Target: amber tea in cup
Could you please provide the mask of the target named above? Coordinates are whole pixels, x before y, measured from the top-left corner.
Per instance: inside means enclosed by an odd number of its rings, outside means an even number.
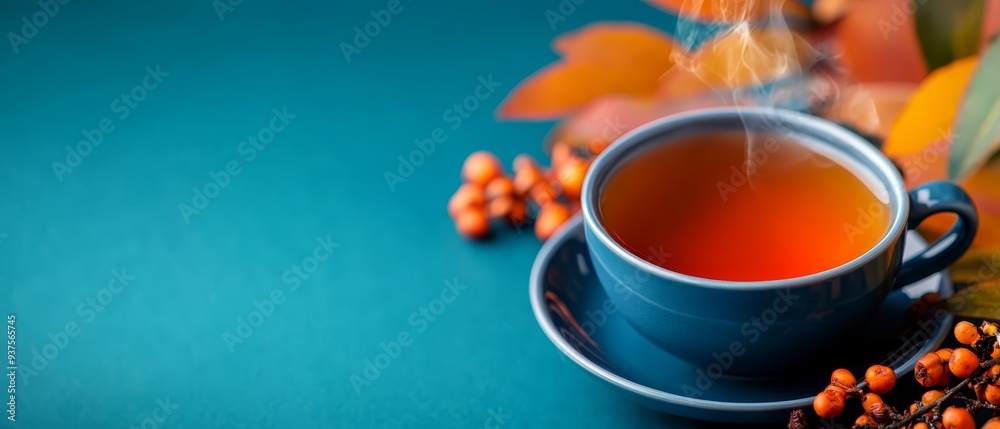
[[[795,136],[760,134],[749,137],[742,131],[720,131],[673,138],[668,144],[655,145],[631,156],[611,173],[599,195],[598,216],[612,238],[630,252],[671,271],[705,279],[732,281],[760,281],[790,279],[823,272],[846,264],[876,246],[891,225],[888,191],[868,170],[835,149]]]

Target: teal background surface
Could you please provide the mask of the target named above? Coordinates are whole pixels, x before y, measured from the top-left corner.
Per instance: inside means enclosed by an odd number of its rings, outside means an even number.
[[[587,0],[553,28],[544,14],[559,8],[560,1],[475,2],[402,0],[402,10],[348,63],[341,49],[386,1],[244,1],[220,17],[211,0],[143,2],[74,0],[63,5],[27,42],[0,45],[0,296],[0,315],[15,314],[18,358],[17,421],[0,420],[0,428],[252,428],[494,427],[499,415],[505,427],[700,427],[633,405],[562,357],[538,329],[528,305],[527,278],[539,244],[529,231],[504,231],[488,243],[470,243],[457,235],[444,209],[465,155],[477,149],[493,150],[508,164],[518,152],[542,156],[542,139],[551,124],[496,122],[492,112],[517,82],[556,58],[548,44],[555,35],[600,20],[635,20],[669,30],[673,18],[639,1]],[[448,135],[405,181],[390,187],[384,176],[438,127]],[[0,7],[0,29],[8,42],[41,7],[36,1],[4,1]],[[453,130],[445,111],[474,93],[480,78],[491,77],[501,86]],[[403,332],[407,342],[369,384],[351,383]],[[275,108],[294,115],[261,151],[244,141],[272,125]],[[103,126],[102,142],[78,160],[66,150]],[[147,78],[144,99],[131,105],[120,97],[144,82],[148,68],[163,70],[160,79]],[[274,294],[280,301],[251,327],[240,325]],[[332,242],[330,256],[312,266],[318,239]],[[434,302],[450,284],[461,293],[445,306]],[[230,177],[215,195],[211,182],[228,167]],[[181,204],[201,208],[185,219]]]

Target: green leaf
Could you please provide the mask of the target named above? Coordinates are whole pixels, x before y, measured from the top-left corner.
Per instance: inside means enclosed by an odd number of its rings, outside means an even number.
[[[949,159],[949,178],[956,180],[963,179],[976,170],[997,154],[1000,144],[1000,81],[996,72],[1000,69],[1000,43],[995,39],[981,56],[977,69],[965,93],[965,97],[960,108],[954,131],[954,138]]]
[[[944,308],[949,312],[957,316],[982,319],[1000,320],[1000,281],[990,281],[971,285],[955,293],[945,301]]]
[[[942,67],[956,60],[977,53],[984,6],[984,0],[916,0],[910,3],[914,8],[916,31],[929,71]]]
[[[955,30],[954,36],[952,40],[952,51],[956,59],[962,58],[974,55],[979,51],[985,4],[985,0],[979,0],[974,2],[958,16],[958,26]]]

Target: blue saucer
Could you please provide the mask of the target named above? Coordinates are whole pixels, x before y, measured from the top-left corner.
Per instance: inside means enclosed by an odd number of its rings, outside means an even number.
[[[573,361],[592,374],[621,390],[636,402],[660,411],[689,418],[716,422],[747,423],[787,421],[791,409],[810,407],[814,396],[828,384],[830,371],[843,366],[860,376],[869,365],[879,363],[893,368],[899,377],[907,373],[919,357],[938,347],[950,330],[954,319],[949,315],[942,315],[936,321],[931,315],[920,324],[906,324],[904,314],[912,300],[926,292],[939,291],[946,297],[954,290],[945,272],[891,294],[868,327],[862,330],[827,361],[810,362],[808,370],[784,377],[738,377],[706,373],[706,368],[698,368],[658,348],[634,330],[610,303],[594,272],[586,247],[581,217],[577,216],[546,242],[536,259],[530,278],[530,297],[536,319],[550,340]],[[907,256],[927,246],[926,242],[912,231],[907,238]]]

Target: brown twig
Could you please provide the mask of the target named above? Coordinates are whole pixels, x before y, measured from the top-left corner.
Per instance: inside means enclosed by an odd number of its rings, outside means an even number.
[[[958,393],[961,388],[967,386],[975,379],[987,371],[995,365],[1000,364],[1000,357],[983,363],[973,374],[950,389],[939,399],[929,404],[926,404],[914,412],[911,413],[901,420],[883,428],[886,429],[899,429],[904,427],[929,411],[935,407],[939,406],[946,400]]]

